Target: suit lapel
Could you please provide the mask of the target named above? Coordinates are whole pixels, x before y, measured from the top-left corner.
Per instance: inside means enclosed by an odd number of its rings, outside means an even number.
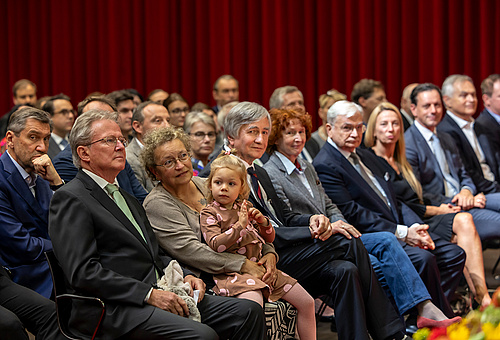
[[[99,185],[82,171],[80,170],[77,176],[80,178],[90,192],[90,194],[114,216],[129,232],[133,234],[144,247],[151,253],[151,250],[142,237],[131,222],[118,206]],[[120,191],[124,197],[133,215],[146,237],[147,233],[137,211],[129,201],[127,200],[126,195],[123,195],[123,191]]]
[[[4,165],[4,169],[7,180],[10,184],[12,188],[27,204],[35,213],[33,214],[34,218],[37,218],[42,225],[47,225],[48,219],[43,219],[43,217],[47,217],[47,210],[43,209],[35,198],[30,189],[28,185],[21,175],[8,155],[5,154],[2,158],[2,161]],[[43,180],[39,176],[37,182]]]

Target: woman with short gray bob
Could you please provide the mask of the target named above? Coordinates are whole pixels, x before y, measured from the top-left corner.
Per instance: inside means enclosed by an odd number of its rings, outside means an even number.
[[[215,143],[217,135],[216,129],[216,125],[212,117],[203,112],[190,112],[186,117],[184,128],[185,132],[190,136],[191,150],[191,159],[194,171],[196,177],[199,173],[209,161],[209,157],[212,153],[215,147]]]

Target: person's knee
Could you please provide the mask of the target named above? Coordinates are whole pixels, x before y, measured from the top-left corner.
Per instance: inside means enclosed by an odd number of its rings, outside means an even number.
[[[6,339],[27,339],[28,337],[23,324],[20,320],[15,314],[10,312],[6,313],[0,313],[2,319],[0,321],[0,334],[2,334],[2,340],[5,336]]]
[[[474,223],[472,215],[470,213],[466,213],[464,212],[465,213],[460,213],[455,216],[455,217],[456,226],[457,230],[453,230],[457,233],[463,233],[465,237],[466,236],[470,237],[477,233]]]

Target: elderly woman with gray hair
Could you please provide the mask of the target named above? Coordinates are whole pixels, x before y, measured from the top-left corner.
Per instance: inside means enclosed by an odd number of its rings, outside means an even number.
[[[190,136],[191,150],[191,160],[195,177],[199,174],[199,173],[209,161],[209,157],[214,150],[217,134],[216,129],[216,125],[212,117],[203,112],[190,112],[186,117],[184,124],[184,131]]]
[[[243,255],[226,253],[217,253],[201,241],[202,236],[200,231],[199,214],[206,203],[206,193],[205,179],[193,176],[193,169],[190,157],[191,145],[189,137],[181,130],[171,127],[153,130],[145,139],[145,145],[142,155],[142,161],[149,176],[159,182],[146,198],[144,202],[145,209],[159,243],[168,253],[184,263],[192,271],[198,275],[203,272],[214,274],[236,272],[247,273],[262,278],[266,273],[265,267],[248,260]],[[268,256],[276,256],[272,244],[264,244],[262,264]],[[210,274],[204,278],[211,278]]]

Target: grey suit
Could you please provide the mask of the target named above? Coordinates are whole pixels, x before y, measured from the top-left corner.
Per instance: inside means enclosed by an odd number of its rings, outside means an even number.
[[[139,182],[144,187],[146,191],[150,192],[154,188],[155,184],[153,182],[148,176],[145,170],[144,166],[142,166],[140,159],[140,155],[142,150],[138,141],[136,137],[134,137],[126,149],[126,158]]]
[[[277,194],[288,206],[293,211],[303,214],[323,214],[329,217],[331,222],[339,220],[346,221],[341,212],[326,194],[312,165],[308,162],[298,157],[298,161],[303,170],[313,193],[313,197],[304,185],[295,171],[288,175],[284,165],[274,152],[267,163],[263,166],[269,175]]]

